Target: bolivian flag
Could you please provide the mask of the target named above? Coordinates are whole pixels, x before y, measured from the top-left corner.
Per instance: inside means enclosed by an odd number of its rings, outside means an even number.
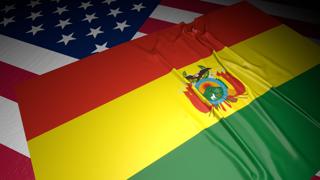
[[[320,169],[320,118],[319,114],[320,90],[320,48],[289,28],[245,3],[241,3],[203,16],[188,24],[181,24],[154,34],[121,45],[46,74],[23,84],[18,88],[19,102],[36,179],[69,179],[222,179],[308,179]]]

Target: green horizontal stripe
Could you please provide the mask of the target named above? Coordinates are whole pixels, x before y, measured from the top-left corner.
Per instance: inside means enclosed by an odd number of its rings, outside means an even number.
[[[319,116],[320,88],[320,67],[319,65],[279,87],[272,89],[260,97],[244,108],[200,133],[176,149],[132,177],[130,179],[167,179],[239,179],[298,179],[296,180],[308,179],[320,169],[320,120]]]

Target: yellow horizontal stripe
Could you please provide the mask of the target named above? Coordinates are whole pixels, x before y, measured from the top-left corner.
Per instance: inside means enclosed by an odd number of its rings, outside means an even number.
[[[218,111],[219,116],[228,116],[248,104],[255,98],[268,91],[270,87],[282,84],[313,66],[319,63],[319,47],[300,36],[285,26],[279,26],[218,52],[217,54],[201,60],[184,68],[174,71],[97,108],[29,141],[29,147],[37,179],[125,179],[133,175],[174,149],[207,127],[219,121],[217,118],[200,112],[191,104],[188,98],[184,95],[185,85],[184,81],[179,77],[184,70],[190,73],[196,73],[199,69],[196,65],[204,65],[216,69],[221,68],[217,62],[220,58],[225,68],[245,84],[247,91],[247,97],[238,99],[238,102],[232,104],[233,108],[226,111]]]
[[[256,83],[258,79],[270,86],[278,86],[298,75],[306,71],[320,62],[320,48],[318,45],[289,28],[285,25],[281,25],[279,26],[232,46],[228,51],[223,51],[219,52],[219,57],[222,57],[224,66],[226,66],[241,79],[252,79],[248,85],[257,88]],[[249,77],[253,75],[255,77]],[[261,91],[260,87],[258,91]]]
[[[183,92],[184,86],[174,72],[172,72],[148,84],[97,108],[57,128],[29,141],[29,145],[32,156],[32,160],[37,179],[63,179],[68,176],[71,179],[124,179],[129,177],[181,144],[201,131],[203,126],[194,120],[197,119],[205,119],[211,123],[202,120],[202,123],[211,124],[215,121],[213,118],[199,112],[188,102]]]

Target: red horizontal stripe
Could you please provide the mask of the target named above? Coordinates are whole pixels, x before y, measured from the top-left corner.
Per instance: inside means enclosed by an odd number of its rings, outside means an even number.
[[[20,110],[22,115],[27,138],[28,140],[62,124],[78,116],[112,100],[169,72],[172,67],[178,68],[185,66],[211,54],[213,50],[207,47],[211,46],[217,50],[221,49],[223,46],[221,42],[226,45],[231,45],[260,33],[279,24],[279,23],[246,3],[241,3],[209,14],[198,19],[195,23],[187,25],[182,24],[174,26],[115,47],[105,52],[99,53],[72,64],[50,72],[21,85],[18,90],[18,97]],[[210,35],[201,33],[202,29],[206,29],[215,36],[210,38]],[[204,39],[205,36],[210,39]]]
[[[179,9],[205,14],[211,11],[213,11],[226,6],[213,3],[205,2],[197,0],[187,0],[189,1],[181,0],[161,0],[160,4]],[[283,23],[287,25],[301,34],[308,37],[313,38],[319,39],[320,37],[320,25],[318,24],[314,24],[286,18],[275,16],[274,17]],[[274,0],[277,2],[283,4],[291,3],[294,7],[294,3],[293,3],[286,1],[282,1]],[[159,24],[159,28],[155,27],[151,29],[153,30],[150,32],[154,32],[157,30],[164,29]],[[165,24],[167,22],[160,21],[161,24]],[[146,29],[151,28],[146,25]],[[290,6],[290,4],[287,5]],[[300,4],[301,5],[304,3]],[[155,24],[154,22],[153,25]]]
[[[220,11],[218,10],[214,10],[206,16],[197,19],[199,19],[197,22],[198,28],[204,21],[207,25],[207,27],[201,27],[204,28],[210,28],[209,31],[212,32],[219,41],[228,46],[252,36],[253,36],[269,28],[280,24],[281,23],[265,14],[251,5],[247,3],[238,3],[238,4],[230,6]],[[173,5],[178,8],[185,9],[183,5],[183,1],[179,1],[175,2],[165,0],[161,3],[169,5]],[[166,22],[158,20],[157,21],[153,21],[152,25],[165,24]],[[152,28],[147,23],[146,28]],[[215,5],[211,3],[207,4]],[[153,30],[157,30],[155,27]],[[194,6],[196,6],[196,2]]]
[[[175,25],[175,24],[168,22],[155,19],[151,18],[148,18],[144,23],[140,29],[139,28],[139,32],[145,33],[146,34],[150,34],[150,33],[158,31],[171,26]]]
[[[31,160],[27,157],[5,146],[1,144],[0,145],[0,162],[1,160],[0,167],[0,179],[7,180],[33,180],[35,179],[32,167]]]
[[[191,29],[192,25],[180,24],[171,27],[147,36],[144,36],[142,40],[132,42],[147,51],[153,51],[157,53],[163,60],[167,64],[170,69],[173,67],[177,69],[190,64],[204,57],[206,57],[212,53],[212,49],[211,49],[203,45],[209,42],[199,42],[199,38],[200,40],[205,35],[197,36],[193,33]],[[214,49],[219,50],[224,47],[220,42],[213,40],[211,42]]]
[[[203,16],[197,20],[194,24],[197,24],[198,27],[204,29],[214,35],[217,40],[228,46],[229,46],[253,36],[273,27],[280,25],[280,22],[263,13],[263,12],[257,9],[253,6],[245,2],[242,2],[213,12]]]
[[[0,95],[9,99],[16,101],[16,94],[14,89],[16,85],[24,81],[37,76],[37,75],[25,70],[0,61]]]
[[[203,14],[205,14],[211,11],[216,10],[220,8],[224,7],[224,6],[212,3],[210,3],[198,0],[161,0],[160,4],[163,5],[175,8],[180,9],[186,10]]]

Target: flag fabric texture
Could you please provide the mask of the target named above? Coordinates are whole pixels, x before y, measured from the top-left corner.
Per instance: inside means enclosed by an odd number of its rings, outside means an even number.
[[[80,58],[111,48],[119,43],[138,38],[164,28],[172,26],[181,22],[191,23],[195,18],[214,10],[239,2],[239,0],[185,0],[139,1],[96,0],[82,2],[58,0],[47,1],[35,0],[25,0],[16,2],[5,0],[0,2],[0,113],[0,143],[16,152],[16,156],[6,155],[9,151],[0,151],[2,156],[25,158],[30,156],[27,145],[15,94],[14,87],[21,82],[61,67],[76,61]],[[314,5],[310,2],[298,5],[294,2],[280,1],[249,0],[248,2],[314,41],[318,42],[320,35],[318,14]],[[11,162],[18,169],[31,169],[31,164],[18,159],[17,164],[13,158]],[[33,179],[27,176],[31,173],[26,173],[26,176],[19,178]],[[0,169],[1,174],[9,174],[5,171],[2,173]]]
[[[319,143],[319,116],[317,109],[319,86],[319,69],[320,53],[318,45],[246,3],[240,3],[207,14],[198,18],[190,24],[181,24],[115,47],[110,50],[87,57],[82,60],[24,82],[19,86],[17,96],[36,178],[41,179],[192,179],[310,179],[320,168]]]
[[[20,171],[21,179],[33,179],[30,173],[24,173],[28,170],[32,170],[30,162],[22,159],[29,155],[16,98],[14,87],[21,82],[78,60],[79,54],[85,56],[105,50],[119,43],[134,39],[164,28],[172,26],[181,22],[190,22],[195,18],[210,11],[219,9],[238,2],[238,0],[205,0],[201,1],[195,0],[183,1],[179,0],[169,1],[165,0],[159,1],[114,1],[89,1],[79,2],[58,0],[48,1],[41,1],[35,0],[14,2],[5,0],[0,3],[0,92],[0,143],[10,148],[12,152],[5,150],[0,151],[2,157],[11,157],[11,162],[6,158],[6,164],[12,163],[14,173]],[[249,3],[271,15],[303,35],[317,42],[319,38],[319,20],[314,8],[310,2],[298,7],[294,2],[272,1],[264,1],[256,0]],[[11,174],[2,168],[0,173],[4,179],[12,178]],[[83,50],[75,54],[75,45]],[[11,154],[15,152],[15,157]],[[109,39],[111,34],[113,38]]]

